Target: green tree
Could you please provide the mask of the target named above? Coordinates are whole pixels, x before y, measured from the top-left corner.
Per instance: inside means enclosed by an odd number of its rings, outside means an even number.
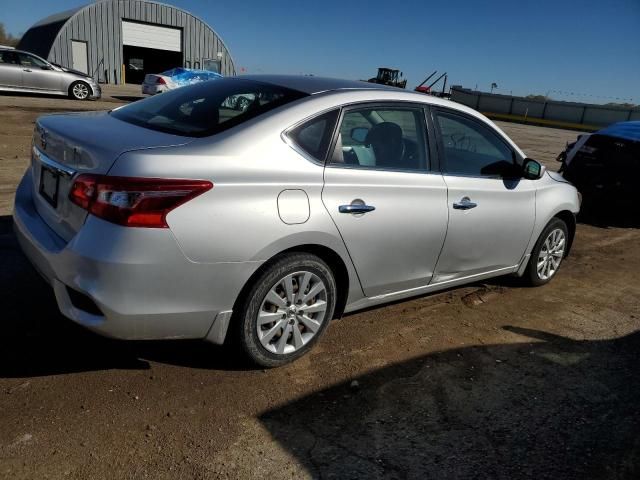
[[[6,31],[4,24],[0,22],[0,45],[11,46],[16,46],[21,38],[15,37]]]

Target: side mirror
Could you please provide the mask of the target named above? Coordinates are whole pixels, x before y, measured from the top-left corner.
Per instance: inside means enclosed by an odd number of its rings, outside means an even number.
[[[42,68],[40,69],[45,70],[53,70],[53,67],[49,65],[44,65],[40,67]]]
[[[366,138],[369,132],[369,129],[364,127],[357,127],[352,129],[350,133],[350,137],[354,140],[360,143],[365,143]]]
[[[540,179],[543,175],[545,171],[545,167],[537,161],[530,158],[525,158],[523,165],[523,178],[531,180],[535,180]]]

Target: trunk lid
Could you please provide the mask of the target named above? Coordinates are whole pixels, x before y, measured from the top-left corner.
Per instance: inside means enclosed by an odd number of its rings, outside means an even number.
[[[170,147],[187,144],[194,139],[146,129],[121,121],[113,117],[107,112],[88,112],[45,116],[38,118],[33,135],[31,162],[33,178],[33,196],[36,209],[45,222],[62,238],[69,241],[81,227],[87,217],[87,212],[70,201],[68,195],[76,174],[85,173],[106,174],[121,154],[136,150]]]

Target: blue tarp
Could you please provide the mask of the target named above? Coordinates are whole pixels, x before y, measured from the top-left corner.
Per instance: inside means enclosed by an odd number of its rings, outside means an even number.
[[[594,133],[596,134],[603,135],[635,141],[640,141],[640,121],[629,121],[627,122],[622,122],[616,123]]]
[[[222,78],[222,75],[211,71],[203,70],[190,69],[179,67],[163,72],[161,75],[170,77],[172,82],[177,86],[184,86],[200,82]]]

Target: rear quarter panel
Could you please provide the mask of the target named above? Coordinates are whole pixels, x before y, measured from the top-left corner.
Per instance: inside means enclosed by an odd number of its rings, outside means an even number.
[[[212,189],[172,211],[166,218],[171,230],[186,257],[192,262],[206,264],[253,262],[256,271],[261,264],[283,251],[306,244],[320,245],[331,249],[339,255],[347,267],[350,280],[349,299],[360,299],[362,292],[350,259],[335,225],[328,214],[321,200],[323,184],[323,167],[307,160],[282,140],[279,129],[264,131],[265,126],[255,123],[253,128],[226,132],[209,139],[202,139],[186,146],[152,151],[139,151],[127,153],[121,156],[110,171],[110,175],[175,178],[208,179],[215,185]],[[305,190],[305,206],[309,211],[308,219],[304,223],[288,224],[279,216],[278,197],[285,189]]]

